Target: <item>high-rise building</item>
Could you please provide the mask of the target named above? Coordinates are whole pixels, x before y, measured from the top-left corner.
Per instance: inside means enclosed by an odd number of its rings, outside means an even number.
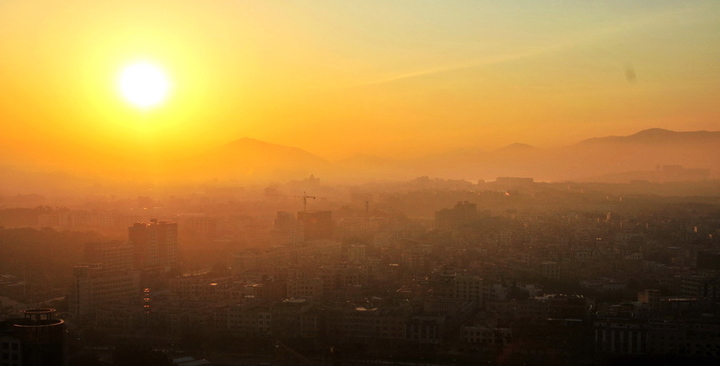
[[[481,307],[483,302],[483,280],[479,276],[469,275],[456,275],[454,279],[454,297],[470,301],[472,301],[474,306],[477,308]]]
[[[104,273],[125,271],[133,268],[133,247],[124,242],[118,241],[109,241],[111,242],[91,243],[86,244],[84,255],[84,264],[91,266],[98,265]]]
[[[68,297],[70,315],[74,321],[83,321],[92,319],[98,307],[106,305],[127,302],[131,302],[140,298],[140,272],[132,269],[110,272],[104,270],[100,264],[92,265],[78,265],[73,268],[73,280]]]
[[[277,216],[274,220],[274,224],[272,232],[273,238],[277,244],[288,244],[300,242],[303,238],[303,229],[302,222],[298,221],[291,212],[284,212],[277,212]]]
[[[152,220],[148,223],[136,223],[129,228],[129,243],[133,246],[134,256],[134,264],[135,268],[144,270],[154,268],[160,268],[168,270],[177,264],[177,258],[178,228],[177,223],[162,221]]]
[[[5,366],[62,366],[67,365],[66,345],[66,327],[63,320],[53,318],[54,309],[48,308],[24,309],[24,318],[12,319],[0,322],[0,365]]]
[[[445,209],[435,212],[435,224],[438,229],[447,230],[454,230],[470,224],[479,219],[480,215],[477,209],[477,205],[467,201],[459,202],[451,209]]]
[[[303,232],[304,241],[317,240],[333,239],[334,233],[334,224],[332,218],[332,211],[315,211],[313,212],[297,212],[297,221],[302,222]]]
[[[350,245],[347,250],[347,258],[350,263],[361,263],[365,261],[367,257],[366,258],[367,247],[364,245]]]
[[[89,243],[85,245],[84,262],[73,267],[73,279],[68,297],[70,315],[74,321],[87,321],[92,319],[98,307],[125,302],[137,301],[140,291],[140,272],[134,269],[133,259],[134,251],[132,246],[120,241],[111,241],[99,243]]]

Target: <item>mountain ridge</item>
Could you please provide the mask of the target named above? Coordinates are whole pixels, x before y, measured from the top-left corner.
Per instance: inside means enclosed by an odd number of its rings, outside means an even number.
[[[573,144],[552,148],[541,148],[521,143],[515,143],[490,151],[477,148],[457,149],[410,159],[395,159],[360,153],[345,159],[331,161],[300,148],[272,143],[249,137],[237,139],[189,157],[143,165],[107,164],[116,175],[99,172],[89,173],[84,176],[110,181],[128,181],[135,177],[146,177],[157,180],[202,181],[213,179],[247,182],[290,181],[313,175],[330,181],[353,182],[381,179],[405,180],[423,176],[439,177],[447,179],[492,180],[499,176],[521,176],[532,177],[539,181],[560,181],[575,180],[586,181],[594,178],[636,171],[654,171],[659,167],[671,165],[692,169],[708,170],[710,178],[720,173],[720,131],[676,131],[654,128],[639,131],[628,136],[608,136],[585,139]],[[83,177],[78,171],[67,170],[76,176]],[[46,170],[57,170],[51,166]]]
[[[696,139],[720,138],[720,131],[708,131],[704,130],[692,131],[675,131],[659,128],[650,128],[625,136],[613,136],[595,137],[583,140],[575,144],[589,144],[601,142],[617,142],[622,141],[631,142],[666,142],[672,139],[687,139],[691,138]]]

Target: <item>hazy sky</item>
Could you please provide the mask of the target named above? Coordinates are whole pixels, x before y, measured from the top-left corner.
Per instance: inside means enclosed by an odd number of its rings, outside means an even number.
[[[392,157],[407,157],[450,149],[474,147],[494,149],[517,141],[543,147],[572,143],[593,136],[626,135],[651,126],[677,130],[720,130],[720,1],[704,1],[509,1],[385,1],[126,1],[0,1],[0,117],[4,155],[27,160],[68,160],[78,158],[92,163],[100,157],[180,156],[245,137],[299,147],[332,160],[360,153]],[[142,59],[160,65],[171,80],[170,96],[161,106],[143,111],[127,103],[119,94],[117,77],[125,66]]]

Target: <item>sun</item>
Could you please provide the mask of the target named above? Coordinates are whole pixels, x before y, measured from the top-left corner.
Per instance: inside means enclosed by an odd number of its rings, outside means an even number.
[[[169,88],[169,82],[165,74],[162,69],[155,65],[147,62],[136,62],[124,68],[119,77],[119,87],[123,96],[127,101],[136,106],[142,108],[148,108],[157,105],[166,99]]]

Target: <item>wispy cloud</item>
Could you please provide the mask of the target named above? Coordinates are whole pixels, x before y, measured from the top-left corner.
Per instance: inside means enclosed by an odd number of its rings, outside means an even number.
[[[351,86],[362,86],[380,84],[402,80],[437,74],[482,66],[490,65],[528,57],[537,54],[537,50],[533,50],[514,54],[510,54],[494,56],[479,59],[475,59],[460,63],[451,65],[410,72],[402,73],[376,80],[355,84]]]
[[[382,84],[409,79],[486,66],[545,55],[569,49],[580,45],[628,34],[639,29],[663,24],[665,21],[696,9],[690,6],[677,9],[668,9],[654,13],[646,17],[616,24],[607,25],[579,33],[570,35],[553,43],[540,46],[530,46],[525,50],[519,52],[503,54],[474,59],[450,65],[434,67],[416,71],[402,72],[386,77],[351,85],[348,87],[355,87]]]

